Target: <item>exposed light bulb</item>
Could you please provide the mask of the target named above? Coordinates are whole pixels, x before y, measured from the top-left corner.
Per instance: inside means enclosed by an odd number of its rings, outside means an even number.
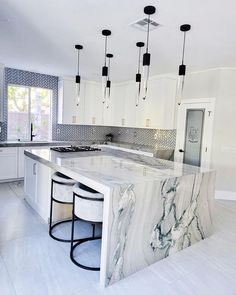
[[[185,77],[186,76],[182,75],[178,77],[177,88],[176,95],[177,103],[180,104],[181,102],[181,98],[182,100],[184,85]]]
[[[105,103],[106,99],[106,90],[107,76],[102,76],[102,103]]]
[[[111,81],[109,80],[107,80],[106,89],[106,108],[109,108],[110,104],[110,97],[111,85]]]
[[[144,65],[143,68],[143,76],[142,74],[143,78],[143,100],[146,100],[147,96],[148,87],[149,71],[149,65]]]
[[[80,83],[76,83],[76,87],[77,101],[77,106],[79,106],[80,100]]]
[[[135,103],[137,107],[139,104],[141,92],[141,75],[139,72],[137,75],[136,73],[136,77],[135,90],[135,95],[136,99]]]
[[[135,99],[136,108],[139,104],[141,92],[141,83],[140,82],[136,82],[135,85],[136,88],[135,93],[136,101]]]

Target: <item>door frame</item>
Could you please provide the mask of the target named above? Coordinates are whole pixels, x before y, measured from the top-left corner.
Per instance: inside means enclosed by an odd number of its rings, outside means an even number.
[[[212,143],[213,131],[213,126],[215,111],[215,98],[201,98],[199,99],[185,99],[181,100],[181,104],[178,106],[177,113],[177,129],[176,144],[174,160],[177,162],[183,163],[184,158],[183,153],[179,152],[180,149],[184,150],[185,141],[186,123],[186,113],[187,109],[205,109],[205,113],[203,135],[202,141],[201,162],[201,167],[210,168],[211,160]]]

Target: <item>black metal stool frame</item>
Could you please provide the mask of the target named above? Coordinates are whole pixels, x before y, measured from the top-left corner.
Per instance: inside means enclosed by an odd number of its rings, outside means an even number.
[[[93,198],[81,196],[73,192],[73,200],[72,219],[72,223],[71,238],[71,242],[70,257],[73,263],[79,267],[88,270],[95,271],[99,271],[100,269],[100,267],[91,267],[84,265],[80,263],[76,260],[75,259],[73,255],[75,248],[81,244],[89,241],[101,239],[101,237],[95,237],[95,226],[96,224],[100,224],[103,222],[95,222],[82,219],[75,215],[74,211],[75,203],[75,197],[79,197],[79,198],[88,200],[93,201],[102,201],[105,199],[101,198]],[[92,224],[93,228],[91,237],[81,239],[77,242],[78,241],[74,240],[74,223],[76,219],[79,219]],[[76,242],[75,244],[73,243]]]
[[[57,200],[54,198],[53,197],[53,184],[56,183],[61,185],[65,185],[72,186],[75,184],[73,183],[65,184],[65,183],[57,181],[52,179],[51,182],[51,193],[50,210],[49,227],[49,233],[50,237],[54,239],[55,240],[62,242],[71,242],[71,240],[69,239],[65,239],[59,238],[55,236],[52,234],[52,230],[57,226],[64,223],[71,222],[72,222],[72,219],[69,219],[57,222],[53,224],[52,223],[53,207],[53,203],[55,202],[60,204],[64,204],[73,205],[73,202],[65,202]],[[78,239],[74,241],[79,241],[79,239]]]

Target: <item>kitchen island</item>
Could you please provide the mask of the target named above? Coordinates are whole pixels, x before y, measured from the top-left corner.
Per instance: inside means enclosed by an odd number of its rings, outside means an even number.
[[[102,287],[108,286],[125,277],[153,263],[185,248],[211,235],[212,227],[211,212],[215,189],[215,172],[200,168],[150,157],[120,151],[102,147],[102,151],[74,153],[60,153],[46,149],[25,151],[25,158],[31,159],[54,171],[58,171],[104,194],[104,201],[100,281]],[[48,205],[51,200],[48,194]]]

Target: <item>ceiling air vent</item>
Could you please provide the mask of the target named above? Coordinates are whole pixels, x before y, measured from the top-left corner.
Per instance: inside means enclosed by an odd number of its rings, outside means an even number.
[[[149,21],[148,18],[144,18],[140,19],[131,24],[131,26],[138,29],[143,31],[147,31],[147,26]],[[161,25],[155,21],[151,19],[150,20],[150,31],[154,30],[155,29]]]

